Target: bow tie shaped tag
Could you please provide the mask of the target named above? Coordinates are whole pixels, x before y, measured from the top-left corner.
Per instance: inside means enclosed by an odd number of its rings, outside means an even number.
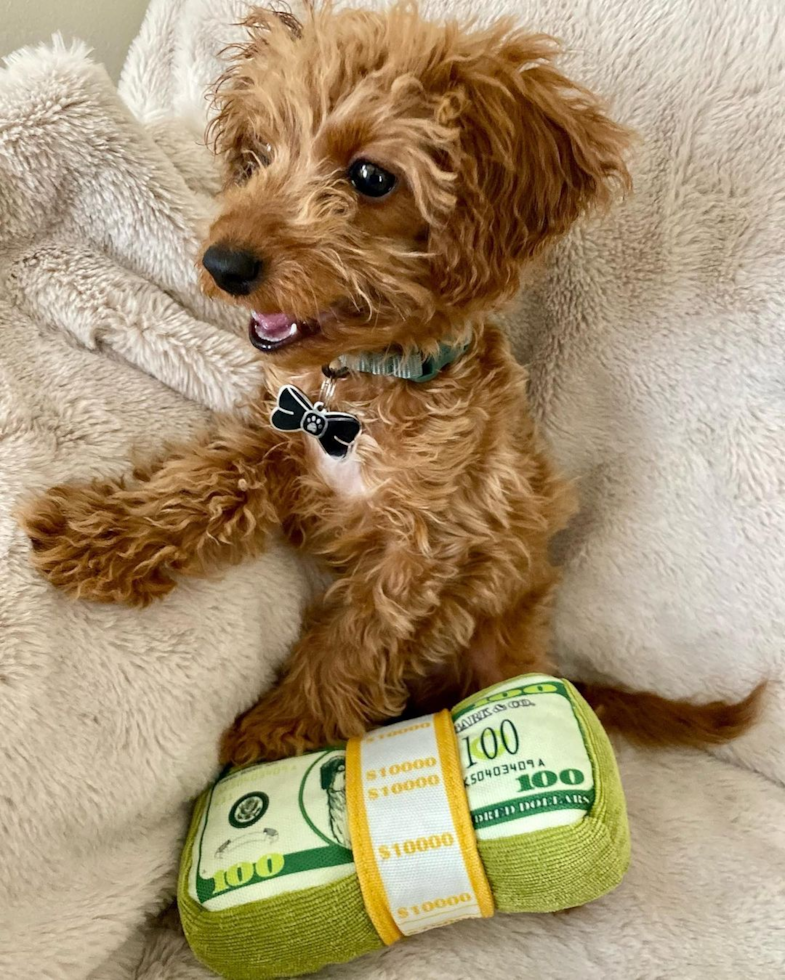
[[[276,406],[271,417],[271,424],[276,430],[285,432],[301,430],[319,440],[322,449],[331,457],[340,458],[345,457],[361,430],[361,424],[355,416],[345,413],[324,411],[322,402],[312,403],[304,393],[293,385],[284,385],[278,393]]]

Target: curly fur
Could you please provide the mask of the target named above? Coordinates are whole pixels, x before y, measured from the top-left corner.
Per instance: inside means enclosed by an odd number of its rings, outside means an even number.
[[[320,557],[338,576],[312,610],[278,685],[241,719],[225,739],[223,756],[235,762],[285,755],[362,732],[415,704],[428,707],[518,672],[548,669],[549,611],[557,576],[548,558],[548,542],[571,515],[572,495],[554,473],[527,410],[525,374],[487,315],[512,295],[538,255],[591,206],[604,205],[629,179],[623,157],[629,134],[606,116],[597,99],[554,67],[555,42],[501,21],[485,29],[425,22],[412,4],[399,4],[386,13],[311,8],[304,23],[260,8],[248,20],[248,38],[218,86],[212,135],[227,168],[223,207],[206,241],[249,250],[264,258],[265,276],[243,303],[260,311],[283,311],[302,321],[330,310],[319,331],[268,357],[268,390],[288,381],[316,396],[322,366],[341,354],[394,347],[430,350],[441,340],[468,339],[468,352],[426,386],[355,373],[339,383],[340,408],[360,416],[364,429],[355,451],[362,489],[348,494],[323,467],[316,448],[301,434],[283,435],[269,428],[272,395],[262,390],[244,421],[223,421],[216,433],[123,483],[54,488],[21,515],[34,546],[33,561],[52,583],[80,598],[143,604],[173,588],[176,575],[206,575],[221,562],[239,560],[262,549],[270,529],[282,525],[290,540]],[[399,175],[396,192],[379,203],[361,200],[344,176],[359,154]],[[606,720],[621,718],[633,695],[606,698]],[[664,716],[646,735],[663,740],[684,734]],[[721,731],[733,734],[733,706],[726,706]],[[205,291],[219,292],[205,275]]]

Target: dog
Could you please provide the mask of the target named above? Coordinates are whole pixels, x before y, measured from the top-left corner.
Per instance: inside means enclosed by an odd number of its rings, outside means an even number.
[[[408,710],[443,706],[472,691],[526,671],[550,671],[549,624],[557,573],[549,558],[549,543],[573,513],[573,494],[555,471],[527,407],[526,376],[492,317],[536,270],[541,257],[588,209],[607,206],[630,182],[625,155],[631,136],[589,91],[565,77],[555,63],[557,43],[502,20],[483,28],[426,21],[409,2],[383,12],[309,7],[302,23],[288,13],[256,8],[247,20],[248,35],[217,87],[212,137],[226,167],[227,185],[201,257],[203,290],[249,309],[251,341],[265,356],[266,384],[243,418],[224,420],[201,440],[135,472],[133,479],[56,487],[28,505],[20,518],[33,544],[32,560],[51,583],[78,598],[143,605],[170,592],[179,576],[201,576],[260,552],[271,529],[282,527],[290,541],[318,557],[336,577],[313,607],[276,687],[241,717],[223,740],[222,759],[236,763],[286,756],[357,735]],[[743,731],[753,718],[759,692],[740,703],[699,705],[597,688],[587,692],[606,720],[651,741],[722,741]]]

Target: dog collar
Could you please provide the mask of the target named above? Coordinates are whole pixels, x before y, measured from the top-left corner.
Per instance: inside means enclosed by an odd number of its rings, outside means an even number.
[[[333,362],[340,369],[383,376],[390,376],[418,383],[423,383],[433,380],[441,371],[460,357],[469,346],[468,342],[458,345],[442,342],[435,354],[427,355],[418,351],[406,355],[387,352],[364,352],[357,354],[342,355]]]
[[[356,372],[395,377],[417,383],[427,382],[433,379],[446,367],[463,354],[469,345],[468,341],[461,344],[441,343],[435,354],[427,355],[417,351],[407,355],[386,352],[343,355],[322,369],[324,376],[318,401],[314,403],[299,389],[291,385],[284,385],[278,393],[276,405],[271,417],[271,424],[275,429],[285,432],[301,430],[318,440],[323,450],[330,456],[341,459],[346,458],[362,429],[362,424],[356,416],[346,413],[329,411],[337,381],[351,372]]]

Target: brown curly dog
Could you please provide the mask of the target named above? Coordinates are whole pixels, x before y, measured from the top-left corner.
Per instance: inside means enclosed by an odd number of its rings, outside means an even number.
[[[516,293],[523,271],[589,207],[606,203],[629,178],[622,156],[629,138],[588,91],[569,81],[554,65],[555,43],[502,21],[482,30],[427,22],[407,3],[385,13],[311,8],[302,25],[290,15],[257,9],[248,20],[248,39],[219,85],[213,134],[229,174],[221,213],[211,229],[202,259],[204,289],[252,309],[251,340],[267,356],[267,384],[243,419],[225,421],[202,440],[125,481],[55,487],[22,514],[37,568],[55,585],[78,598],[143,605],[174,588],[177,575],[206,575],[218,565],[260,553],[271,527],[283,526],[290,540],[321,558],[337,577],[314,608],[277,686],[243,716],[224,740],[223,758],[237,762],[283,756],[363,732],[414,705],[445,704],[462,693],[528,670],[548,670],[548,624],[556,574],[548,559],[548,542],[571,515],[571,496],[555,475],[527,409],[525,375],[489,314]],[[720,740],[741,732],[753,715],[755,695],[738,705],[670,703],[653,696],[593,690],[609,723],[621,723],[650,739]],[[282,431],[270,425],[277,394],[286,384],[276,416]]]

